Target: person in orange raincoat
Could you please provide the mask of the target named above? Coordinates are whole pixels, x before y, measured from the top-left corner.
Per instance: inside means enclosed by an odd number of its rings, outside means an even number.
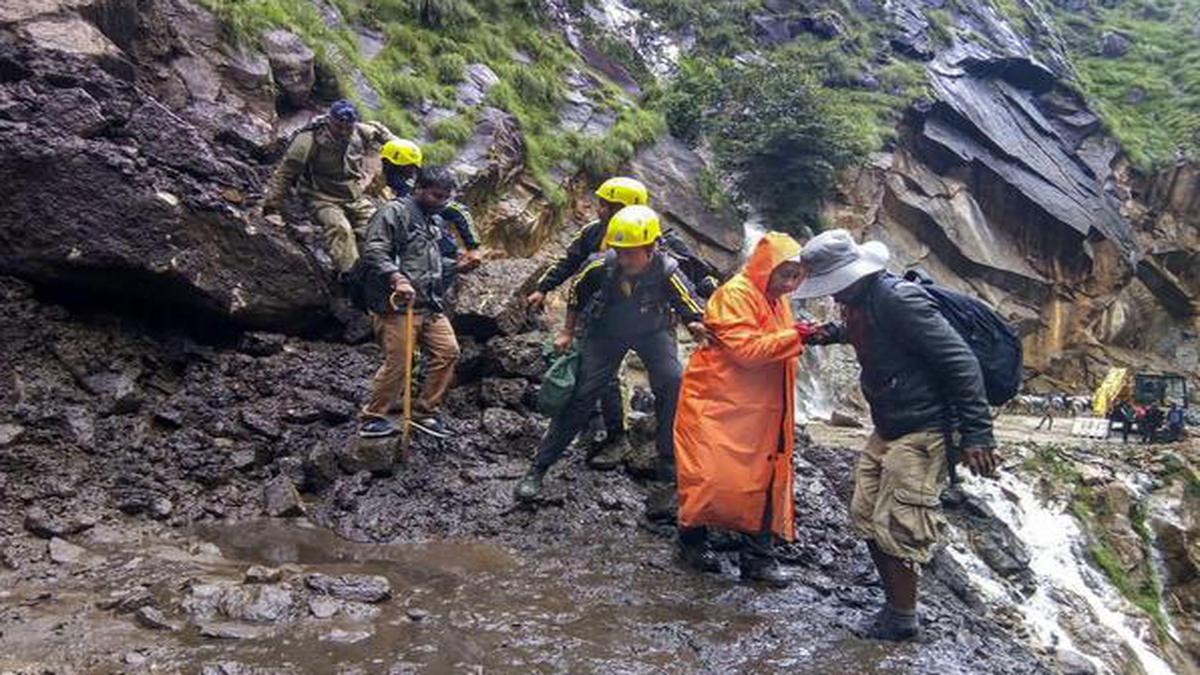
[[[742,578],[782,586],[789,582],[772,553],[774,536],[790,541],[794,536],[793,473],[792,469],[794,388],[798,362],[809,327],[794,321],[788,296],[804,279],[799,259],[801,245],[786,234],[770,232],[761,239],[742,271],[716,291],[708,303],[703,322],[715,336],[715,343],[693,352],[683,377],[674,428],[679,503],[678,518],[681,552],[686,563],[701,571],[720,572],[720,562],[707,543],[707,527],[737,531],[746,535],[738,560]]]

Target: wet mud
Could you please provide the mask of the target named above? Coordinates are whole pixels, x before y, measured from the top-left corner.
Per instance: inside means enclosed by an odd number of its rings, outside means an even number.
[[[0,418],[0,671],[33,672],[580,672],[1019,673],[1048,672],[1040,657],[930,574],[922,610],[926,633],[910,645],[882,645],[858,637],[883,597],[862,545],[845,525],[852,451],[804,444],[796,465],[797,540],[781,551],[798,582],[784,591],[742,584],[728,551],[724,575],[700,575],[678,565],[663,487],[645,480],[651,419],[635,415],[641,446],[624,471],[591,472],[576,450],[549,474],[546,497],[534,507],[515,507],[510,494],[546,421],[530,410],[537,334],[465,342],[460,384],[451,395],[453,439],[437,443],[418,437],[399,466],[366,468],[351,446],[357,402],[378,358],[375,348],[252,335],[220,344],[202,344],[116,320],[42,304],[18,281],[0,284],[0,373],[6,386]],[[264,486],[275,482],[296,488],[298,519],[264,519]]]

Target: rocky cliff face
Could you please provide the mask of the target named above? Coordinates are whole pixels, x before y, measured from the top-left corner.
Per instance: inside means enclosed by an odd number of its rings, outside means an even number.
[[[1150,177],[1135,176],[1123,160],[1119,149],[1072,86],[1070,65],[1050,31],[1022,35],[1007,23],[988,5],[950,11],[956,30],[943,48],[928,47],[929,23],[912,19],[918,8],[897,13],[895,23],[904,44],[917,44],[929,59],[930,100],[909,111],[897,146],[848,176],[838,197],[827,204],[830,221],[889,243],[901,267],[921,266],[949,284],[972,291],[1000,307],[1023,329],[1032,388],[1089,391],[1112,363],[1195,371],[1197,316],[1194,244],[1200,222],[1186,177],[1194,171],[1185,160]],[[1030,4],[1027,16],[1050,25],[1040,9]]]
[[[289,135],[313,114],[313,97],[325,87],[313,50],[295,35],[279,29],[264,35],[260,47],[232,46],[217,18],[186,0],[135,2],[96,0],[92,2],[21,2],[0,11],[0,176],[11,194],[0,209],[0,269],[31,280],[44,290],[88,302],[136,308],[176,321],[230,328],[264,328],[296,333],[316,333],[329,323],[330,266],[319,236],[296,203],[283,230],[255,216],[251,208]],[[479,106],[475,127],[450,164],[466,181],[464,196],[477,209],[486,240],[504,253],[530,255],[571,230],[562,227],[564,210],[587,218],[590,181],[566,171],[562,183],[578,204],[557,211],[525,171],[523,135],[513,115],[481,104],[493,79],[485,65],[458,87],[462,105]],[[726,270],[734,267],[742,232],[733,210],[710,210],[696,198],[695,183],[706,164],[692,151],[668,139],[649,147],[634,162],[645,179],[672,199],[666,216]],[[586,95],[563,112],[565,128],[596,105]],[[582,79],[583,95],[599,81]]]

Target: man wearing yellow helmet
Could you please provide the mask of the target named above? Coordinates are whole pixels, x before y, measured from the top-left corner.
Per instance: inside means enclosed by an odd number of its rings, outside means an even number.
[[[361,236],[375,208],[374,203],[364,197],[361,182],[365,175],[364,161],[368,146],[383,144],[392,138],[390,131],[378,122],[361,122],[355,105],[345,100],[334,102],[328,114],[316,118],[293,138],[282,161],[271,178],[263,203],[263,212],[268,214],[280,211],[288,191],[294,186],[310,208],[313,218],[323,229],[331,259],[339,272],[348,272],[359,256],[357,238]]]
[[[708,334],[701,321],[701,301],[675,260],[656,246],[662,232],[658,215],[646,205],[632,205],[619,210],[608,223],[605,242],[610,250],[592,259],[573,281],[569,298],[566,324],[554,342],[559,352],[569,349],[582,316],[583,326],[580,367],[575,395],[564,411],[555,417],[540,444],[532,466],[514,490],[518,500],[533,500],[540,492],[545,473],[557,461],[585,425],[598,398],[608,389],[628,351],[636,351],[646,368],[655,400],[657,421],[658,477],[664,480],[674,479],[673,423],[681,374],[671,313],[679,317],[698,341],[705,342]]]
[[[597,200],[597,218],[584,226],[570,243],[565,254],[554,261],[538,280],[536,291],[528,296],[527,301],[531,307],[538,308],[543,306],[546,294],[574,276],[589,258],[604,249],[605,236],[610,219],[622,208],[633,205],[648,205],[649,197],[647,189],[641,182],[629,177],[612,177],[601,184],[595,193]]]
[[[383,145],[380,152],[382,163],[382,174],[387,186],[393,191],[395,199],[409,196],[412,192],[415,181],[423,162],[423,154],[419,145],[409,139],[392,139]]]
[[[564,255],[555,260],[539,279],[536,290],[526,298],[529,306],[536,309],[543,308],[547,293],[557,288],[577,273],[591,257],[604,250],[604,241],[610,219],[624,206],[649,204],[648,190],[641,182],[629,177],[612,177],[603,182],[595,192],[597,219],[585,225],[570,243]],[[630,450],[626,434],[624,406],[618,374],[614,373],[612,380],[600,398],[600,408],[606,431],[603,446],[597,446],[591,459],[592,467],[600,469],[612,469]]]

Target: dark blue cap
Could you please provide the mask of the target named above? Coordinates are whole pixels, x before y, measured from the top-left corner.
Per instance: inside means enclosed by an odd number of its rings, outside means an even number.
[[[337,101],[332,104],[329,110],[330,116],[344,122],[358,122],[358,113],[354,104],[347,100],[342,99]]]

